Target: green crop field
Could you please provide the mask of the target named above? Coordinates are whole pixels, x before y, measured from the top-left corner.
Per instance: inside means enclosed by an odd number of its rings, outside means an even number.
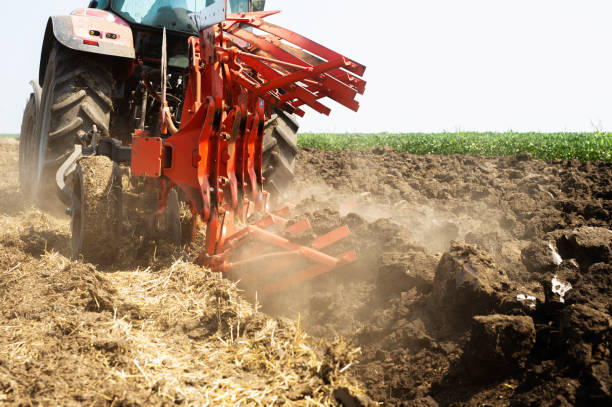
[[[603,161],[612,162],[612,133],[484,133],[416,133],[394,134],[385,133],[373,134],[320,134],[304,133],[299,135],[299,146],[327,150],[347,149],[352,150],[368,150],[380,146],[389,146],[397,151],[418,154],[463,154],[489,156],[515,155],[521,153],[531,153],[534,158],[549,159],[561,158],[565,159],[574,158],[585,161]],[[18,134],[0,134],[0,138],[17,138]]]
[[[498,156],[515,155],[521,153],[530,153],[534,158],[549,159],[561,158],[565,159],[573,158],[585,161],[603,161],[612,162],[612,133],[498,133],[444,133],[428,134],[422,133],[390,134],[386,133],[374,134],[317,134],[305,133],[300,135],[298,142],[300,146],[328,150],[346,149],[359,150],[368,150],[378,146],[388,146],[399,152],[406,152],[416,154],[463,154],[487,156]]]

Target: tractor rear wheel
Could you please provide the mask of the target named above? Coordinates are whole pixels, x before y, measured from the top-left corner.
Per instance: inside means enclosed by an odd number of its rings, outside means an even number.
[[[71,216],[72,249],[74,259],[82,258],[87,261],[97,264],[108,264],[115,260],[121,228],[122,212],[122,187],[121,176],[118,165],[105,156],[93,156],[81,159],[77,165],[73,181],[73,200]]]
[[[280,110],[276,110],[273,114],[271,119],[266,123],[263,144],[263,175],[265,179],[265,189],[272,194],[273,199],[276,197],[284,197],[295,176],[295,163],[298,150],[297,141],[297,134],[299,129],[299,125],[294,116]]]
[[[32,199],[36,199],[41,193],[55,187],[55,172],[72,152],[75,144],[80,144],[82,138],[96,126],[102,137],[109,136],[110,117],[113,106],[112,100],[113,78],[109,64],[103,57],[70,50],[56,43],[50,54],[46,69],[42,91],[40,110],[32,139],[36,151],[31,160],[23,163],[24,173],[32,173],[30,185],[26,190]]]

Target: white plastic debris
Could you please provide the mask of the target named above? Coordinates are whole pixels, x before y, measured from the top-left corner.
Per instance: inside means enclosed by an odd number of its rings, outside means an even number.
[[[554,262],[556,265],[560,265],[562,263],[562,259],[558,252],[555,249],[552,244],[549,243],[548,246],[550,249],[552,253],[552,257]]]
[[[559,295],[560,301],[562,303],[564,303],[564,297],[566,293],[572,289],[572,285],[568,282],[564,282],[558,279],[556,274],[552,280],[552,289],[553,293]]]
[[[518,294],[516,299],[520,302],[525,302],[531,308],[535,308],[536,306],[536,297],[534,296],[523,294]]]

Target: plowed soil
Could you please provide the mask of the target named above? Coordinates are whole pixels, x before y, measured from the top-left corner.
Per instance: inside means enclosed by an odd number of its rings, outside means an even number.
[[[297,182],[291,196],[295,220],[308,217],[317,236],[345,224],[351,228],[352,236],[326,250],[333,255],[355,248],[359,260],[280,294],[261,297],[249,304],[233,283],[182,260],[183,252],[142,244],[134,254],[122,248],[115,267],[102,268],[70,260],[68,219],[47,215],[25,204],[18,191],[17,143],[0,141],[0,197],[0,403],[64,405],[180,405],[331,404],[408,406],[463,405],[497,406],[612,405],[610,363],[612,348],[612,164],[566,161],[543,162],[524,155],[503,158],[416,156],[381,148],[366,152],[300,150]]]
[[[363,353],[357,371],[372,398],[390,405],[480,405],[485,406],[608,405],[612,404],[610,371],[612,291],[612,164],[561,160],[546,162],[523,155],[501,158],[458,156],[416,156],[381,148],[366,152],[302,150],[299,157],[299,177],[293,196],[298,196],[296,209],[309,217],[319,235],[343,223],[352,227],[350,243],[357,250],[361,260],[274,301],[267,310],[294,317],[299,313],[307,331],[316,336],[331,338],[339,334],[361,347]],[[573,287],[560,299],[558,283]]]

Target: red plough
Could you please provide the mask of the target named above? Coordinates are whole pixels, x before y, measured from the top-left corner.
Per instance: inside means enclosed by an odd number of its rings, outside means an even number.
[[[206,223],[205,249],[199,259],[203,265],[228,273],[243,273],[240,279],[266,281],[262,290],[270,292],[281,290],[332,270],[339,266],[356,260],[352,250],[339,256],[327,255],[322,251],[351,234],[347,226],[315,239],[307,246],[296,243],[296,238],[311,227],[306,220],[287,226],[287,210],[269,214],[270,196],[264,189],[262,166],[263,127],[273,108],[303,116],[305,106],[328,116],[331,110],[320,101],[327,97],[355,111],[360,107],[355,97],[365,91],[365,83],[360,77],[365,73],[365,67],[298,34],[266,22],[262,18],[278,12],[257,12],[228,15],[222,22],[200,27],[200,36],[189,39],[190,55],[190,71],[182,117],[183,128],[166,138],[163,134],[173,127],[170,116],[163,113],[162,137],[151,137],[146,131],[135,135],[132,153],[132,175],[160,178],[159,211],[164,212],[168,194],[174,188],[180,189],[188,199],[193,214]],[[254,218],[261,219],[255,223],[250,222]]]

